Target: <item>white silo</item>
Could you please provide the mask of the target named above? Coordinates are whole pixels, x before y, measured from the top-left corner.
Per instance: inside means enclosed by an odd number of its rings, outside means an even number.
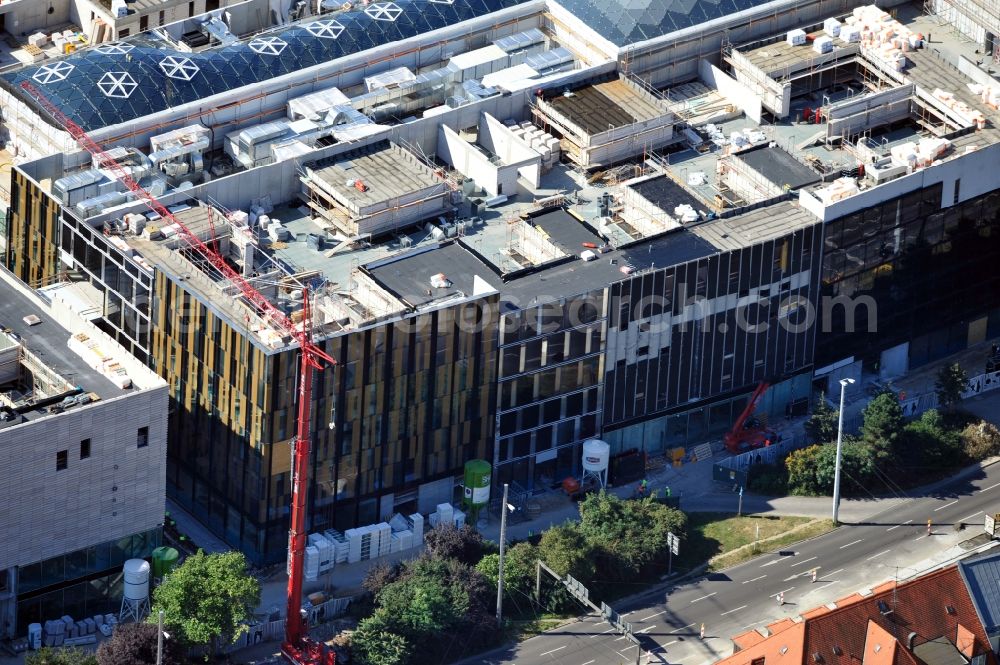
[[[123,597],[120,612],[119,619],[123,624],[128,618],[140,623],[150,612],[149,597],[150,564],[142,559],[129,559],[123,565]]]
[[[582,484],[586,485],[588,478],[594,479],[602,490],[606,485],[610,453],[610,445],[602,440],[593,439],[583,442],[583,458],[582,462],[583,470]]]

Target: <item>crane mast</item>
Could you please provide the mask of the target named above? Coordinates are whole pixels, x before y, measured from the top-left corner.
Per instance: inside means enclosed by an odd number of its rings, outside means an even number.
[[[300,363],[296,435],[293,451],[293,474],[288,556],[287,621],[281,652],[292,665],[335,665],[335,653],[309,637],[306,622],[301,614],[308,483],[308,468],[310,453],[310,427],[313,372],[326,364],[335,365],[335,361],[312,341],[308,289],[303,289],[303,323],[300,327],[230,266],[218,252],[213,221],[210,213],[209,221],[212,233],[212,248],[204,242],[133,178],[131,174],[30,82],[24,81],[20,85],[81,147],[93,156],[101,167],[110,170],[116,178],[145,205],[167,222],[176,225],[187,248],[207,261],[228,281],[238,287],[243,297],[264,320],[286,333],[298,342],[300,349]]]

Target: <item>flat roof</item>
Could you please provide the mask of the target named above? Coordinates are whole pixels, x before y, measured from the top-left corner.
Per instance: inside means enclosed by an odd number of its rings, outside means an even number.
[[[71,332],[49,317],[19,290],[6,288],[0,302],[0,328],[7,329],[19,338],[19,342],[49,368],[69,383],[79,387],[84,391],[96,393],[102,400],[114,398],[130,392],[120,388],[109,379],[89,366],[83,359],[68,347]],[[31,315],[40,317],[42,322],[30,327],[22,318]],[[38,411],[24,414],[30,420],[41,415]]]
[[[425,247],[369,264],[363,267],[381,286],[409,305],[417,307],[457,296],[472,296],[477,290],[476,277],[484,281],[478,287],[486,286],[499,291],[502,287],[501,279],[488,266],[460,243],[455,240]],[[450,285],[443,287],[433,286],[431,277],[442,273]]]
[[[626,185],[648,201],[669,214],[673,214],[674,208],[686,204],[697,210],[700,206],[704,206],[704,202],[696,198],[666,175],[661,175]]]
[[[818,218],[803,208],[795,201],[782,201],[772,205],[763,207],[731,217],[712,220],[691,227],[691,232],[721,250],[733,250],[781,237],[799,229],[821,223]]]
[[[408,194],[435,187],[444,187],[443,180],[435,175],[431,169],[411,153],[396,145],[385,142],[381,142],[341,154],[332,164],[320,166],[314,170],[314,177],[324,182],[332,190],[358,207],[364,207],[392,200]],[[367,189],[361,191],[350,181],[361,181]]]
[[[787,187],[794,190],[821,181],[820,174],[799,161],[789,153],[780,147],[766,145],[734,153],[733,157],[742,161],[750,167],[767,178],[772,183],[780,187]]]
[[[546,99],[557,111],[589,134],[597,134],[608,130],[633,124],[641,120],[648,120],[666,114],[666,110],[661,109],[620,80],[584,86],[574,90],[569,95],[563,94]]]
[[[599,236],[585,223],[561,208],[556,208],[530,218],[530,222],[545,232],[553,243],[568,254],[578,256],[582,252],[588,249],[583,243],[588,243],[599,246],[604,245],[605,241]]]

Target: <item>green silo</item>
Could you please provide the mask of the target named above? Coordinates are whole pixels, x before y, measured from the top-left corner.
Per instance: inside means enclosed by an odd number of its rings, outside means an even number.
[[[464,468],[464,493],[463,504],[469,518],[467,522],[475,527],[480,511],[489,504],[492,469],[490,462],[480,459],[467,461]]]
[[[152,550],[152,574],[155,579],[161,579],[170,573],[177,564],[179,557],[179,552],[174,548],[165,546],[161,546]]]

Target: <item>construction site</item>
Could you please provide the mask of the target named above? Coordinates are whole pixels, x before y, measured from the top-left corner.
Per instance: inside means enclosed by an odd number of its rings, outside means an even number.
[[[765,377],[772,384],[758,410],[777,418],[823,383],[877,366],[887,373],[925,361],[949,346],[929,326],[964,327],[963,344],[1000,326],[993,210],[1000,209],[1000,86],[965,29],[920,5],[790,1],[781,9],[747,6],[731,16],[643,26],[587,24],[602,8],[582,2],[359,4],[266,27],[243,5],[117,43],[99,59],[96,49],[67,56],[58,71],[41,66],[3,75],[0,92],[11,142],[21,146],[3,262],[33,289],[71,284],[78,312],[168,381],[177,408],[171,413],[167,481],[171,497],[258,564],[283,560],[292,518],[295,557],[306,533],[374,527],[395,515],[428,515],[456,499],[462,465],[473,458],[491,463],[494,482],[517,483],[523,496],[550,490],[559,478],[580,475],[582,442],[600,436],[615,455],[699,444],[729,428]],[[892,292],[903,318],[863,343],[799,325],[822,296]],[[183,50],[177,45],[193,21],[213,25],[208,43]],[[920,298],[905,299],[914,255],[929,281]],[[309,499],[292,493],[288,479],[309,464]],[[947,304],[939,318],[915,315],[933,299]],[[978,276],[958,282],[955,265]],[[315,458],[296,445],[308,437]],[[747,315],[764,327],[746,330]]]

